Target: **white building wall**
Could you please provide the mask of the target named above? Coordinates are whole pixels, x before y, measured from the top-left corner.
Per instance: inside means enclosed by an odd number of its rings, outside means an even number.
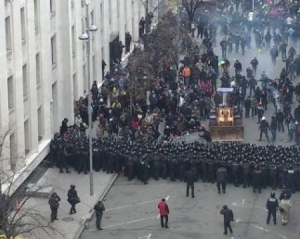
[[[13,124],[12,136],[15,140],[14,145],[9,145],[10,139],[7,139],[7,147],[20,157],[17,167],[35,165],[42,160],[48,151],[48,145],[55,132],[59,131],[62,119],[66,117],[72,124],[74,119],[73,105],[76,98],[82,96],[87,87],[87,65],[84,69],[87,60],[85,43],[78,39],[85,29],[84,25],[86,14],[85,3],[80,0],[1,0],[0,4],[0,27],[2,34],[0,40],[0,64],[3,69],[0,73],[0,126],[2,130]],[[96,80],[100,83],[102,79],[102,70],[101,63],[103,58],[107,65],[106,70],[109,71],[110,59],[110,42],[117,36],[125,45],[125,31],[130,32],[134,41],[138,41],[138,23],[145,11],[143,4],[138,0],[89,0],[89,18],[93,15],[93,22],[98,28],[98,32],[92,33],[91,60],[91,83]],[[23,67],[26,63],[27,69],[27,80],[24,85],[27,86],[27,97],[23,96]],[[10,17],[10,30],[11,42],[6,41],[6,17]],[[10,169],[10,165],[2,160],[0,167],[5,170]],[[21,8],[25,9],[25,22],[21,16]],[[12,88],[8,81],[11,76],[13,81]],[[55,44],[50,44],[53,36],[56,40]],[[5,150],[5,154],[10,155],[9,150]],[[35,62],[39,54],[39,63]],[[28,127],[23,124],[28,120]],[[13,98],[13,104],[8,100]],[[7,50],[10,44],[12,49]],[[51,7],[50,2],[54,3]]]

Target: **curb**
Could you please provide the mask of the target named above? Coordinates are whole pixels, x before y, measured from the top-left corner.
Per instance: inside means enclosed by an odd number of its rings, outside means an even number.
[[[91,220],[95,213],[92,207],[88,215],[82,219],[81,223],[74,234],[72,238],[73,239],[79,239],[84,230],[88,224]],[[115,174],[110,182],[105,188],[99,199],[99,200],[103,200],[116,180],[117,179],[119,175],[117,174]]]

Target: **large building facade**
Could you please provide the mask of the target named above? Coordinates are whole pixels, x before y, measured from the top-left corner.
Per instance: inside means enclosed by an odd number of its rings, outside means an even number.
[[[47,155],[49,142],[55,132],[58,132],[62,119],[66,117],[72,124],[73,120],[73,102],[79,98],[87,87],[87,78],[88,74],[86,52],[86,43],[77,38],[87,29],[85,18],[89,17],[91,24],[98,26],[98,31],[92,33],[91,42],[91,83],[95,80],[100,82],[102,78],[102,70],[101,63],[103,59],[107,64],[106,70],[109,70],[110,54],[110,43],[119,40],[125,43],[125,32],[130,32],[134,41],[138,40],[138,25],[140,18],[145,16],[145,7],[141,0],[89,0],[89,16],[86,16],[86,0],[0,0],[0,27],[1,31],[0,44],[0,64],[1,68],[0,77],[0,127],[2,136],[10,128],[5,145],[6,150],[2,150],[1,159],[1,170],[9,170],[16,165],[25,169],[29,172]]]

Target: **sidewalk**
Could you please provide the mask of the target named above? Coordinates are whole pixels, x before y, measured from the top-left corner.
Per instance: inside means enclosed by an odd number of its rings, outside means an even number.
[[[90,175],[80,174],[72,170],[71,174],[64,173],[60,174],[58,168],[50,168],[38,182],[38,185],[48,186],[52,186],[57,194],[61,197],[60,206],[58,212],[58,216],[59,220],[53,223],[53,227],[63,235],[51,235],[51,237],[44,232],[39,230],[34,232],[37,238],[50,239],[76,239],[80,235],[84,228],[86,223],[93,215],[93,208],[97,201],[103,199],[110,188],[113,184],[117,177],[117,174],[107,174],[103,172],[94,172],[94,196],[90,197],[89,176]],[[48,202],[48,198],[31,197],[28,200],[24,206],[25,206],[27,210],[33,208],[39,211],[40,215],[50,220],[51,211]],[[67,192],[69,189],[71,184],[75,184],[78,195],[82,201],[76,206],[77,213],[70,215],[69,213],[70,209],[70,205],[67,201]]]

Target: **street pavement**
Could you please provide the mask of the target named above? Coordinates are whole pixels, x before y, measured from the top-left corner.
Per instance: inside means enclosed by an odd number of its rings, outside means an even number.
[[[81,239],[140,239],[144,238],[155,239],[218,239],[223,238],[240,239],[256,239],[260,238],[269,239],[288,239],[299,238],[299,225],[298,210],[291,210],[290,215],[290,220],[287,226],[281,226],[279,213],[277,213],[278,225],[274,226],[272,220],[270,225],[266,225],[267,212],[265,208],[266,201],[270,194],[271,190],[269,189],[262,190],[261,194],[253,194],[251,188],[244,189],[240,187],[236,189],[233,185],[228,185],[226,194],[219,195],[215,184],[199,182],[195,183],[195,198],[186,197],[186,187],[184,183],[180,182],[172,182],[164,180],[155,181],[151,180],[147,186],[138,181],[128,181],[123,177],[119,177],[107,195],[104,204],[106,208],[102,222],[103,231],[96,230],[94,218],[83,233]],[[169,229],[161,229],[158,214],[157,204],[162,197],[166,198],[170,209],[169,222]],[[220,212],[223,205],[226,205],[233,210],[235,222],[231,223],[234,233],[229,236],[223,235],[223,218]],[[300,194],[294,194],[291,199],[294,209],[298,208],[300,204]],[[275,194],[279,196],[279,190]]]
[[[47,171],[37,183],[37,185],[54,187],[54,191],[59,195],[61,199],[58,211],[58,216],[59,220],[55,221],[51,226],[58,232],[53,235],[48,235],[42,230],[35,230],[34,233],[36,238],[52,239],[52,238],[59,239],[71,239],[76,238],[77,235],[81,233],[86,222],[92,215],[94,206],[99,199],[103,198],[115,180],[117,176],[116,174],[107,174],[103,172],[94,172],[94,196],[90,196],[89,179],[89,175],[79,174],[73,170],[70,174],[63,173],[59,173],[59,169],[55,168],[52,168],[47,170]],[[39,212],[37,213],[46,220],[50,222],[50,216],[51,214],[50,207],[48,203],[48,198],[44,197],[29,197],[25,204],[20,210],[31,211]],[[67,193],[71,184],[75,184],[78,195],[81,200],[81,202],[75,206],[78,213],[70,215],[70,205],[67,201]]]

